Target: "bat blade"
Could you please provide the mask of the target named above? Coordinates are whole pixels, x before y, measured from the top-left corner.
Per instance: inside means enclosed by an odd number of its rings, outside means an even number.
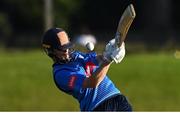
[[[116,44],[117,42],[118,47],[120,47],[122,43],[125,39],[128,31],[133,21],[136,16],[136,14],[134,8],[132,4],[130,4],[125,10],[122,15],[119,22],[115,38],[116,40]]]

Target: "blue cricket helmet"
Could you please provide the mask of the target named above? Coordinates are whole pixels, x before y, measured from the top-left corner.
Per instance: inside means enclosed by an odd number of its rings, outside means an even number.
[[[53,57],[53,50],[55,49],[60,50],[64,50],[69,49],[73,47],[73,44],[70,42],[64,45],[62,45],[60,40],[59,39],[57,34],[60,32],[65,31],[61,28],[52,28],[48,30],[47,30],[44,35],[42,41],[42,46],[45,51],[46,52],[48,56]]]
[[[52,28],[48,30],[47,30],[44,35],[43,38],[42,42],[42,46],[46,48],[48,44],[48,48],[49,47],[53,49],[64,50],[72,47],[73,44],[70,42],[68,44],[64,45],[63,46],[59,40],[58,36],[57,35],[58,33],[64,31],[62,28]]]

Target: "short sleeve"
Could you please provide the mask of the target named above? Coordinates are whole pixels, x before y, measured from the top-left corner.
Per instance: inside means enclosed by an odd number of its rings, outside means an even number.
[[[86,77],[85,75],[73,72],[71,72],[67,70],[58,70],[60,71],[56,70],[58,71],[54,72],[54,78],[57,86],[61,89],[67,92],[70,91],[74,91],[79,92],[81,90],[83,83],[83,82]]]

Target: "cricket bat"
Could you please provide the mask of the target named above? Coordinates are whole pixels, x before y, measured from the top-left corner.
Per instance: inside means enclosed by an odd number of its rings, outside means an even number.
[[[136,16],[136,14],[134,8],[132,4],[130,4],[125,10],[122,15],[119,22],[116,33],[115,38],[115,43],[116,43],[119,48],[125,39],[128,31],[133,21]]]

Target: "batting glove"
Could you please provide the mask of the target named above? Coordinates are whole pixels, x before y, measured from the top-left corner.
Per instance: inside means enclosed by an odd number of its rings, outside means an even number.
[[[103,53],[104,60],[109,61],[107,62],[112,62],[113,59],[111,57],[113,51],[117,49],[115,48],[117,48],[115,43],[115,39],[110,40],[109,42],[105,47],[105,51]]]
[[[112,58],[115,63],[120,63],[123,59],[125,55],[125,43],[123,42],[120,48],[116,48],[116,49],[112,51],[111,58],[111,60]]]

